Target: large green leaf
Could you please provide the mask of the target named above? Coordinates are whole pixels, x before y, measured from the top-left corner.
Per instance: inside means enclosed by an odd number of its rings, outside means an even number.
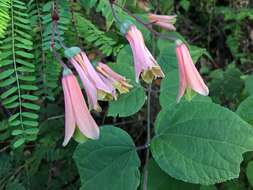
[[[132,115],[138,112],[143,106],[145,102],[146,95],[144,89],[141,87],[137,87],[133,89],[132,89],[129,93],[121,95],[117,101],[111,101],[109,104],[108,116],[112,116],[127,117]]]
[[[199,190],[199,185],[196,185],[183,182],[179,180],[177,180],[171,177],[160,169],[159,167],[153,159],[152,158],[149,162],[148,171],[149,176],[148,177],[148,190],[190,190]]]
[[[176,47],[175,43],[167,41],[161,40],[159,40],[158,43],[158,48],[160,52],[158,57],[157,60],[159,64],[164,72],[165,73],[171,72],[171,71],[176,69],[177,71],[177,60],[176,53],[175,49]]]
[[[217,183],[238,177],[240,169],[240,164],[243,159],[242,154],[253,149],[253,129],[237,115],[227,109],[213,103],[207,102],[193,101],[191,102],[184,102],[168,108],[161,111],[156,122],[156,135],[152,141],[151,148],[153,156],[161,168],[173,177],[188,182],[206,185]]]
[[[109,103],[109,107],[108,116],[114,116],[125,117],[133,115],[141,109],[145,102],[146,97],[144,89],[141,85],[136,83],[135,80],[134,70],[133,65],[133,60],[131,54],[131,50],[129,46],[125,46],[120,52],[117,58],[117,62],[115,63],[111,63],[110,65],[113,70],[126,77],[134,87],[130,91],[129,93],[121,95],[117,101],[112,101]]]
[[[178,71],[174,69],[173,71],[167,72],[166,77],[162,80],[161,84],[159,100],[162,107],[167,107],[169,104],[176,103],[177,96],[178,92],[179,80]]]
[[[104,126],[101,130],[101,135],[99,140],[90,140],[83,144],[79,144],[73,156],[78,168],[81,180],[82,185],[81,190],[136,190],[139,184],[140,176],[138,168],[140,165],[140,161],[137,154],[135,146],[130,136],[124,131],[118,128],[111,126]]]

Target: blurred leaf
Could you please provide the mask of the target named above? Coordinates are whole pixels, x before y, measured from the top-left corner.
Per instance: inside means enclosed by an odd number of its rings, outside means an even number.
[[[212,186],[201,186],[199,190],[217,190],[217,189],[214,185]]]
[[[253,95],[253,75],[248,76],[245,80],[245,88],[247,92],[251,95]]]
[[[16,181],[13,182],[8,184],[6,188],[6,190],[25,190],[25,187],[23,186],[24,185]]]
[[[1,153],[0,156],[0,179],[3,179],[1,178],[6,177],[6,175],[10,172],[11,166],[10,157],[8,155]]]
[[[241,103],[237,109],[236,113],[243,119],[252,125],[253,125],[253,96],[251,96],[247,98],[242,102]]]
[[[247,166],[246,171],[247,178],[252,188],[253,186],[253,161],[250,161]]]
[[[180,4],[185,11],[188,11],[190,7],[190,1],[188,0],[181,0],[180,3]]]
[[[138,168],[140,165],[140,161],[137,154],[134,143],[131,138],[126,132],[121,129],[111,126],[105,126],[101,128],[101,135],[99,140],[90,140],[83,144],[79,144],[76,149],[73,157],[77,165],[79,172],[81,180],[82,185],[81,190],[120,190],[118,189],[136,190],[139,184],[140,176]]]
[[[233,181],[229,181],[223,184],[223,186],[219,189],[224,190],[245,190],[247,189],[243,183],[244,182],[242,182],[238,180],[231,180]]]
[[[152,141],[151,148],[153,156],[160,167],[169,174],[174,177],[181,180],[193,183],[199,183],[204,185],[208,185],[217,183],[238,177],[240,169],[240,164],[243,159],[242,156],[243,152],[251,151],[253,146],[253,129],[237,115],[227,109],[213,103],[193,101],[191,102],[183,102],[174,106],[174,107],[171,106],[161,111],[156,121],[156,135]]]

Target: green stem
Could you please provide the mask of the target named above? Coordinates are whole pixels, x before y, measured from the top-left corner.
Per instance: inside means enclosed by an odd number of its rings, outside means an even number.
[[[12,20],[11,18],[12,35],[12,51],[13,59],[13,63],[15,74],[17,86],[18,95],[19,107],[19,114],[20,122],[22,130],[24,130],[22,114],[22,103],[21,94],[19,78],[17,68],[17,66],[15,52],[15,36],[14,19],[14,14],[13,5],[13,1],[11,1],[11,14]]]
[[[146,151],[145,166],[144,165],[143,178],[143,190],[147,190],[148,186],[148,165],[149,161],[150,151],[149,147],[151,139],[151,96],[152,88],[152,84],[150,84],[148,88],[147,101],[147,137],[146,144],[148,147]]]

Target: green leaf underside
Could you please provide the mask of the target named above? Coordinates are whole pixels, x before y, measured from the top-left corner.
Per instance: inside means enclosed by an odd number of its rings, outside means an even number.
[[[152,142],[151,148],[153,156],[158,164],[162,169],[173,177],[187,182],[199,184],[208,185],[217,183],[238,177],[240,169],[240,164],[242,160],[242,154],[253,149],[253,131],[248,124],[235,114],[227,109],[212,103],[194,101],[192,102],[184,102],[166,109],[162,110],[157,119],[156,124],[156,135]]]
[[[90,140],[83,144],[78,145],[73,157],[77,165],[79,172],[82,186],[81,189],[84,190],[136,190],[139,184],[140,176],[138,168],[140,166],[140,162],[133,142],[130,136],[124,131],[118,128],[111,126],[105,126],[101,128],[101,132],[99,140]]]

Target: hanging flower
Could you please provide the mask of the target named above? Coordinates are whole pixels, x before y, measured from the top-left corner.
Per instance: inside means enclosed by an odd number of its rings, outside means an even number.
[[[177,100],[178,103],[184,94],[187,87],[195,91],[201,95],[206,96],[209,94],[209,90],[207,86],[205,84],[203,80],[195,66],[190,55],[190,53],[187,47],[182,41],[178,40],[177,42],[176,53],[178,61],[179,71],[179,78],[180,76],[179,85],[179,90]]]
[[[133,87],[133,86],[129,84],[125,77],[113,71],[110,67],[103,63],[99,62],[96,66],[97,71],[101,74],[101,76],[105,78],[104,80],[106,80],[110,83],[118,90],[120,94],[127,93],[129,92],[129,89]]]
[[[90,114],[85,101],[77,80],[70,70],[66,68],[65,68],[63,73],[62,82],[64,94],[65,108],[65,136],[63,144],[63,146],[66,146],[73,135],[75,131],[76,127],[78,127],[81,133],[87,137],[93,139],[97,139],[99,136],[99,129],[96,123]]]
[[[142,79],[147,83],[152,83],[153,80],[157,78],[162,78],[164,77],[164,73],[162,71],[160,67],[145,45],[145,43],[142,34],[137,28],[136,26],[130,23],[124,23],[122,26],[121,31],[125,34],[128,41],[129,42],[132,49],[134,59],[136,82],[139,82],[139,78],[141,74]]]
[[[149,14],[148,17],[150,22],[165,29],[172,31],[175,31],[176,29],[174,25],[176,22],[176,17],[178,16],[174,15],[170,16],[166,15],[159,15],[153,14]]]
[[[74,66],[79,75],[81,79],[87,95],[90,109],[93,109],[97,111],[101,111],[101,108],[98,103],[98,100],[102,100],[106,101],[114,99],[116,99],[116,91],[112,84],[108,83],[108,82],[103,80],[99,74],[98,74],[93,66],[84,52],[81,52],[80,48],[74,47],[65,50],[65,56],[69,58],[70,63]]]

